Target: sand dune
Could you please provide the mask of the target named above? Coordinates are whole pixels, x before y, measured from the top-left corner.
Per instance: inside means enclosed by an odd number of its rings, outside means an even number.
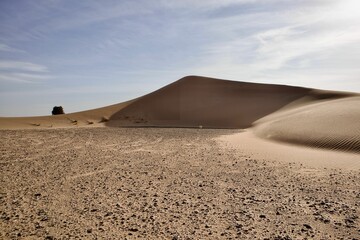
[[[258,84],[223,80],[202,77],[191,76],[182,78],[178,81],[139,99],[113,115],[108,125],[111,126],[143,126],[176,127],[197,127],[201,126],[207,128],[246,128],[251,127],[253,122],[280,109],[295,100],[304,97],[310,90],[305,88],[293,87],[278,85]]]
[[[248,128],[255,124],[255,131],[256,135],[264,138],[316,147],[335,149],[356,152],[360,152],[360,99],[356,94],[277,85],[259,84],[230,81],[201,77],[190,76],[182,79],[172,84],[141,98],[112,115],[111,120],[106,125],[111,126],[147,126],[170,127],[197,127],[201,126],[207,128]]]
[[[306,88],[280,85],[249,83],[194,76],[188,76],[147,95],[130,101],[102,108],[76,113],[54,116],[18,118],[0,118],[0,129],[64,127],[96,126],[100,124],[112,127],[175,127],[230,128],[242,129],[254,127],[255,134],[264,138],[316,147],[344,150],[355,152],[360,152],[360,94],[318,90]]]
[[[240,128],[242,129],[251,127],[257,120],[270,115],[280,110],[289,109],[322,101],[355,96],[354,94],[348,93],[329,91],[324,91],[305,88],[281,85],[265,84],[241,82],[194,76],[188,76],[158,90],[142,97],[112,115],[107,126],[144,126],[167,127],[197,127],[201,126],[207,128]]]
[[[360,97],[349,97],[347,98],[322,102],[320,103],[307,105],[270,115],[258,121],[258,125],[254,128],[256,135],[266,138],[287,142],[300,144],[309,146],[342,150],[356,152],[360,152]]]

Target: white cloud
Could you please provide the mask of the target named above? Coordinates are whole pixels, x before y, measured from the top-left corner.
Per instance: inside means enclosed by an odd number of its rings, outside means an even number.
[[[25,52],[25,51],[13,48],[5,44],[0,43],[0,51],[7,52]]]
[[[22,83],[40,83],[46,80],[52,79],[53,77],[54,76],[46,75],[42,75],[30,73],[0,73],[0,81],[8,81]]]
[[[28,62],[16,61],[0,61],[0,81],[10,82],[25,83],[39,83],[45,80],[51,79],[53,77],[48,74],[48,70],[46,66],[41,65]]]
[[[257,34],[254,38],[258,40],[258,47],[256,51],[257,55],[257,62],[255,63],[258,69],[279,69],[283,67],[292,60],[303,57],[305,58],[311,54],[319,54],[325,51],[330,51],[335,48],[341,47],[343,45],[360,42],[360,32],[354,32],[347,30],[340,30],[336,29],[323,32],[313,32],[290,27],[285,27],[287,28],[274,29]]]
[[[0,61],[0,70],[17,70],[21,71],[40,72],[48,72],[48,70],[46,66],[41,65],[28,62],[16,61]]]
[[[198,10],[201,9],[215,9],[221,7],[225,7],[234,4],[238,4],[253,3],[261,1],[262,0],[221,0],[223,1],[215,0],[200,0],[196,1],[190,0],[174,0],[170,1],[166,0],[161,0],[163,1],[159,1],[161,6],[167,8],[174,9],[185,8],[189,9],[189,8]],[[278,0],[271,0],[274,1],[280,1]]]
[[[312,87],[320,87],[327,83],[327,87],[334,86],[334,89],[353,90],[346,86],[346,82],[353,87],[355,80],[359,75],[358,66],[360,51],[359,47],[360,41],[360,15],[353,14],[355,9],[359,9],[360,3],[350,0],[342,1],[329,1],[329,4],[322,4],[309,8],[304,7],[291,9],[284,8],[274,12],[253,13],[237,16],[232,16],[213,20],[210,29],[218,39],[212,43],[205,45],[202,52],[203,56],[202,60],[194,70],[196,74],[247,81],[278,83],[300,85]],[[356,87],[360,90],[360,84]],[[350,7],[355,8],[350,11]],[[224,28],[219,27],[224,24]],[[343,83],[343,88],[339,87]]]

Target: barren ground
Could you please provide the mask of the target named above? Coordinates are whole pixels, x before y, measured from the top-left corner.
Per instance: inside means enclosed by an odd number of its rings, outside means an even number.
[[[214,139],[218,136],[238,132],[234,130],[168,129],[75,128],[69,129],[35,130],[0,130],[0,239],[220,239],[360,239],[360,171],[323,168],[311,168],[299,163],[273,162],[259,159],[243,151],[224,148]]]

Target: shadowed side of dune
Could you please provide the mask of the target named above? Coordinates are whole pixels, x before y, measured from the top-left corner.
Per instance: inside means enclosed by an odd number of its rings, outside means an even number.
[[[311,90],[305,88],[276,85],[250,83],[230,81],[203,77],[189,76],[181,79],[167,86],[140,98],[119,111],[112,115],[107,125],[113,127],[149,126],[158,127],[198,127],[200,126],[208,128],[247,128],[251,126],[253,122],[265,116],[274,112],[297,99],[304,97]]]

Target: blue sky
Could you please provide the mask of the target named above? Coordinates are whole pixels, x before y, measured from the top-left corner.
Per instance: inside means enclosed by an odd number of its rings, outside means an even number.
[[[62,105],[66,112],[85,110],[117,103],[149,93],[186,75],[199,75],[244,81],[295,85],[326,89],[360,92],[360,0],[200,0],[196,1],[182,0],[77,1],[63,0],[1,0],[0,5],[0,116],[50,115],[53,106]]]

